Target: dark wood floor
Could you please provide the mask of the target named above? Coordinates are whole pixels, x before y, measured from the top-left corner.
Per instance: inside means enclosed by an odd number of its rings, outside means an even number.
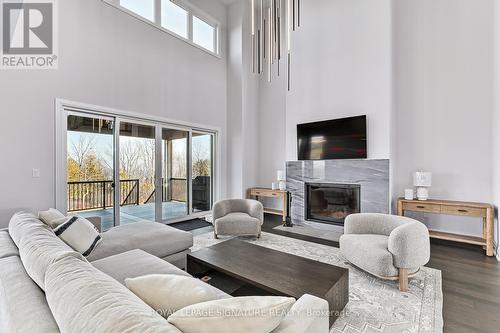
[[[493,257],[486,257],[481,249],[476,246],[470,246],[449,242],[433,240],[431,244],[431,259],[427,266],[441,270],[443,279],[443,291],[444,301],[443,305],[444,331],[453,333],[468,332],[500,333],[500,263]],[[304,236],[272,229],[282,223],[278,216],[266,216],[263,231],[331,246],[338,247],[337,242]]]

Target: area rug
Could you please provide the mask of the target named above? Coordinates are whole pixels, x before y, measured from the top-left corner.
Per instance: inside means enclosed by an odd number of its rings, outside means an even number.
[[[268,233],[262,233],[262,237],[258,240],[241,238],[243,240],[258,245],[349,269],[349,283],[350,293],[349,302],[344,310],[345,315],[337,319],[330,333],[344,332],[349,333],[359,332],[416,333],[435,333],[442,332],[443,327],[442,308],[443,297],[441,283],[441,271],[425,267],[410,281],[409,291],[405,293],[400,292],[396,282],[381,280],[366,273],[349,264],[342,256],[338,248],[304,241]],[[213,233],[206,233],[194,237],[193,251],[214,245],[228,239],[214,239]],[[314,280],[314,272],[311,272],[311,279]]]
[[[171,224],[169,226],[185,231],[190,231],[198,229],[212,226],[212,224],[207,222],[206,220],[198,218],[197,218],[186,221],[184,221]]]

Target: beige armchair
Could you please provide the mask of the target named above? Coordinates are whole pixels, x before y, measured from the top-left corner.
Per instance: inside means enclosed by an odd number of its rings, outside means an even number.
[[[229,200],[222,200],[215,203],[212,210],[213,216],[214,234],[216,239],[220,235],[243,236],[253,236],[260,237],[261,233],[261,229],[264,219],[263,205],[259,201],[247,199],[231,199]]]
[[[410,218],[398,216],[381,214],[368,214],[352,214],[345,219],[344,232],[340,239],[340,249],[342,254],[349,262],[373,275],[383,279],[399,280],[399,287],[401,291],[408,291],[408,278],[418,273],[419,269],[430,260],[430,243],[428,230],[426,226],[420,222]]]

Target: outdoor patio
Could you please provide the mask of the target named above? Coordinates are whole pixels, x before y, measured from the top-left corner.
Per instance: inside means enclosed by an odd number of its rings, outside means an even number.
[[[128,224],[143,221],[155,221],[155,203],[147,203],[149,204],[133,205],[129,205],[120,207],[120,225]],[[114,211],[111,207],[106,209],[100,209],[76,212],[73,213],[84,217],[101,217],[102,229],[104,231],[108,230],[113,227]],[[186,203],[171,201],[169,202],[163,202],[162,207],[162,217],[165,219],[173,219],[187,215],[187,207]]]

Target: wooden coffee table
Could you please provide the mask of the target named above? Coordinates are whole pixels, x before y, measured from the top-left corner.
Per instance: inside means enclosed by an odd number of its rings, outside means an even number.
[[[306,293],[328,300],[330,315],[330,326],[336,320],[347,303],[349,298],[348,277],[348,269],[342,268],[248,243],[237,239],[232,239],[187,255],[187,272],[194,276],[201,277],[211,271],[218,271],[275,295],[293,297],[297,299]]]

